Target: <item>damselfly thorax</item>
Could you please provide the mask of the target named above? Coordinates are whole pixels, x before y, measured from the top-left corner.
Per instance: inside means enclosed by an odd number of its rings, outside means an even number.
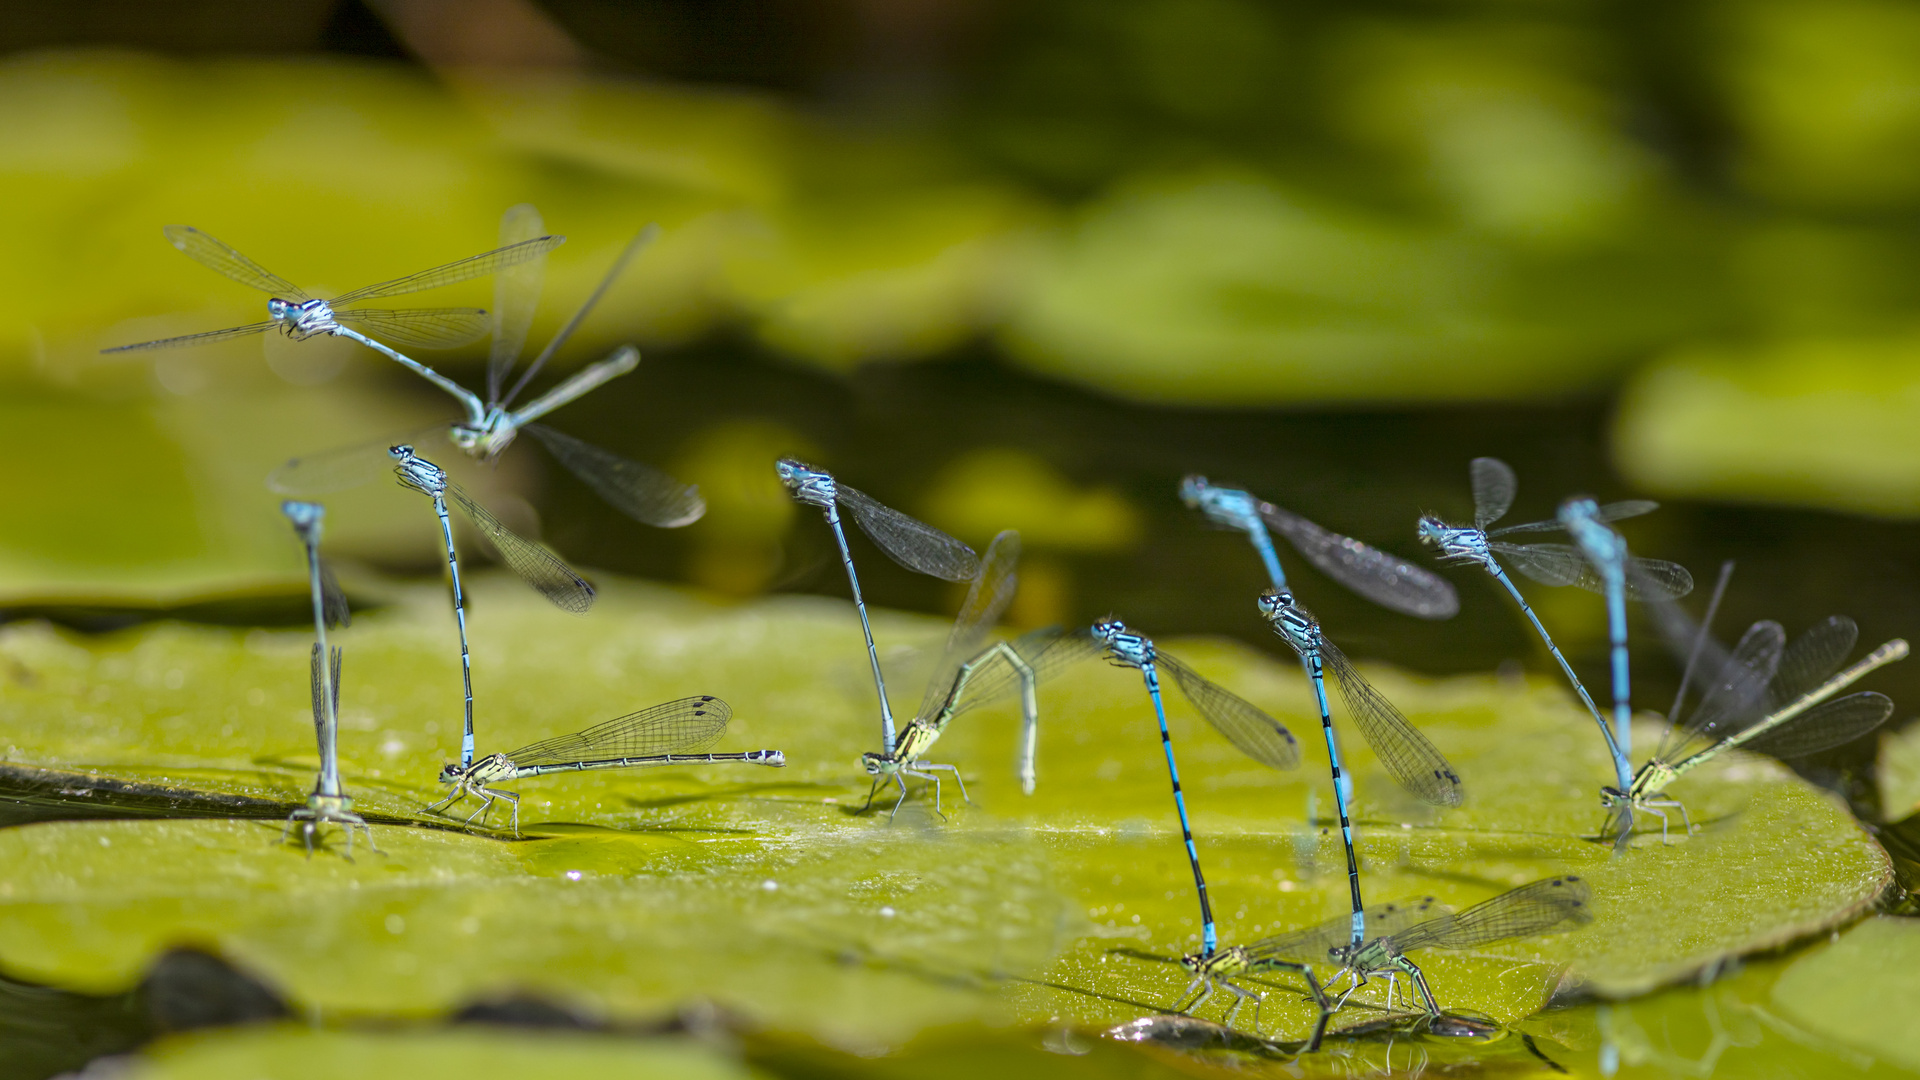
[[[796,500],[824,509],[833,509],[837,500],[836,482],[832,475],[809,467],[793,459],[780,459],[776,464],[776,473]]]
[[[1205,954],[1189,954],[1182,958],[1182,965],[1199,977],[1215,981],[1222,981],[1247,971],[1252,964],[1246,947],[1237,945],[1222,948],[1209,956]]]
[[[1476,563],[1484,566],[1492,560],[1485,531],[1479,528],[1449,525],[1431,516],[1423,516],[1419,521],[1417,529],[1419,539],[1438,548],[1440,560],[1455,563]]]
[[[1142,635],[1129,631],[1120,620],[1108,618],[1095,622],[1092,627],[1092,634],[1106,646],[1111,660],[1123,666],[1139,668],[1153,664],[1156,659],[1155,647],[1151,640]]]
[[[283,333],[297,340],[320,334],[338,334],[341,330],[330,303],[323,299],[311,299],[300,302],[275,297],[268,301],[269,316],[279,324]]]
[[[514,763],[505,753],[495,753],[477,759],[464,769],[457,763],[450,762],[444,767],[439,779],[442,784],[459,786],[469,790],[491,783],[514,778],[518,773]]]
[[[430,496],[443,496],[447,490],[447,473],[434,463],[416,456],[411,445],[402,444],[390,448],[389,454],[395,462],[395,473],[404,484]]]
[[[941,731],[928,721],[916,719],[901,730],[893,752],[889,754],[869,752],[862,755],[862,763],[869,775],[890,775],[910,766],[929,750],[940,736]]]
[[[1297,604],[1291,593],[1270,590],[1259,598],[1258,605],[1262,613],[1287,643],[1303,655],[1316,655],[1321,651],[1322,637],[1321,630],[1315,619]]]

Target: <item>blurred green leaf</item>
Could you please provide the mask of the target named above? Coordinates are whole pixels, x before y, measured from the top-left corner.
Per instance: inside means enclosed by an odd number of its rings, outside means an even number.
[[[1273,403],[1489,399],[1587,387],[1619,369],[1624,351],[1701,321],[1700,286],[1680,279],[1688,260],[1676,247],[1663,267],[1631,252],[1545,263],[1467,233],[1302,195],[1255,176],[1214,173],[1138,182],[1087,207],[1002,333],[1018,360],[1046,374],[1150,400],[1245,405]]]
[[[144,1050],[126,1076],[140,1080],[253,1080],[269,1076],[279,1080],[331,1080],[338,1077],[406,1076],[415,1080],[457,1080],[478,1075],[497,1075],[536,1080],[617,1075],[671,1076],[679,1080],[741,1080],[764,1075],[713,1049],[692,1042],[669,1039],[638,1040],[574,1033],[546,1033],[476,1029],[442,1032],[343,1033],[286,1025],[233,1031],[220,1030],[174,1037]]]
[[[1831,1039],[1877,1058],[1910,1069],[1920,1069],[1920,1036],[1909,1022],[1902,1004],[1920,992],[1920,921],[1882,917],[1866,920],[1841,935],[1828,947],[1813,950],[1792,963],[1772,986],[1772,1003],[1787,1017],[1818,1036]]]
[[[1615,460],[1632,484],[1652,492],[1691,497],[1803,505],[1890,517],[1920,515],[1920,435],[1911,421],[1915,396],[1920,390],[1920,337],[1905,333],[1895,336],[1796,339],[1746,346],[1699,346],[1673,351],[1632,379],[1623,393],[1612,441]]]
[[[1920,13],[1909,5],[1888,0],[1765,0],[1718,5],[1709,69],[1725,86],[1723,103],[1743,136],[1739,176],[1753,189],[1783,201],[1853,210],[1910,207],[1920,195]]]
[[[1920,725],[1908,722],[1897,730],[1884,730],[1880,733],[1876,778],[1882,818],[1888,821],[1898,821],[1920,811]]]

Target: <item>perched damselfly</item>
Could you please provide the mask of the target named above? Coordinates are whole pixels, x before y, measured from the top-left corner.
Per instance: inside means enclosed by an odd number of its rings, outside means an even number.
[[[981,643],[1012,600],[1017,584],[1016,567],[1020,551],[1018,533],[1007,529],[996,536],[981,559],[981,569],[970,585],[944,650],[913,720],[902,728],[891,753],[867,753],[862,756],[863,767],[874,779],[867,803],[890,778],[902,788],[890,819],[908,795],[903,776],[929,780],[934,786],[936,813],[940,812],[940,781],[933,771],[951,771],[965,798],[965,787],[956,766],[930,763],[923,758],[956,715],[990,699],[986,694],[968,692],[994,665],[1002,665],[1021,684],[1023,713],[1019,775],[1025,792],[1031,794],[1034,782],[1032,761],[1037,729],[1036,674],[1015,646],[1001,641],[982,649]]]
[[[350,860],[355,826],[366,832],[368,844],[379,851],[366,820],[352,811],[352,800],[344,793],[338,765],[337,736],[342,652],[338,647],[328,650],[327,633],[331,626],[343,625],[349,616],[346,601],[321,560],[319,548],[323,530],[324,508],[317,504],[289,500],[281,505],[306,550],[316,638],[310,657],[310,690],[320,764],[316,785],[305,807],[292,812],[280,840],[283,844],[296,822],[301,822],[307,853],[311,858],[314,835],[320,825],[330,822],[346,827],[346,855]]]
[[[461,755],[461,765],[471,764],[474,752],[473,692],[464,600],[447,503],[450,498],[516,574],[561,609],[580,615],[592,607],[596,590],[549,550],[512,532],[432,462],[417,456],[411,446],[401,445],[390,448],[395,475],[403,485],[429,496],[442,529],[451,581],[453,606],[459,635],[465,707]]]
[[[1730,654],[1709,639],[1703,625],[1690,650],[1692,662],[1702,666],[1702,695],[1691,716],[1673,725],[1655,754],[1638,770],[1627,788],[1603,787],[1601,801],[1615,816],[1609,827],[1617,842],[1624,844],[1632,828],[1632,811],[1638,809],[1662,818],[1662,842],[1668,841],[1666,809],[1678,809],[1690,834],[1693,827],[1683,804],[1667,796],[1666,787],[1687,773],[1731,749],[1746,749],[1784,757],[1802,756],[1840,746],[1873,730],[1893,714],[1894,702],[1877,692],[1859,692],[1829,702],[1830,697],[1878,668],[1906,657],[1910,649],[1905,639],[1892,639],[1844,670],[1835,671],[1858,641],[1858,626],[1846,616],[1830,616],[1787,645],[1781,625],[1770,620],[1753,623]]]
[[[1155,713],[1183,839],[1195,883],[1201,916],[1204,954],[1212,955],[1217,945],[1217,931],[1188,814],[1169,731],[1158,671],[1164,668],[1205,720],[1240,750],[1258,762],[1280,770],[1296,767],[1300,756],[1296,740],[1286,728],[1258,708],[1212,682],[1176,658],[1158,650],[1152,640],[1127,628],[1121,621],[1110,616],[1095,623],[1088,633],[1060,639],[1052,648],[1060,649],[1056,663],[1103,648],[1110,664],[1140,670]]]
[[[1325,685],[1327,672],[1332,672],[1352,719],[1396,781],[1423,800],[1439,806],[1457,806],[1464,800],[1460,780],[1439,750],[1354,668],[1346,656],[1324,635],[1316,619],[1286,591],[1267,590],[1257,603],[1274,632],[1296,651],[1307,670],[1313,686],[1333,770],[1333,782],[1347,863],[1352,909],[1349,932],[1351,943],[1358,944],[1368,934],[1349,808],[1352,798],[1351,779],[1339,762]]]
[[[891,756],[895,751],[896,733],[877,650],[839,511],[844,506],[868,537],[890,557],[909,570],[955,582],[970,582],[980,574],[980,559],[967,545],[935,528],[892,509],[836,479],[833,475],[789,457],[776,461],[776,473],[795,500],[821,509],[835,537],[860,619],[878,697],[882,731],[882,754]]]
[[[466,821],[490,812],[494,799],[505,799],[511,804],[514,833],[519,833],[519,794],[489,787],[495,783],[559,772],[717,763],[742,763],[784,768],[785,754],[778,750],[719,753],[705,752],[721,738],[732,714],[726,701],[703,695],[667,702],[570,735],[541,741],[507,753],[494,753],[471,762],[447,763],[438,780],[454,789],[447,798],[429,808],[430,813],[445,809],[471,793],[483,803]]]
[[[1579,495],[1562,502],[1556,522],[1568,532],[1598,578],[1598,590],[1605,597],[1608,619],[1614,712],[1613,725],[1616,766],[1631,754],[1631,691],[1626,604],[1628,599],[1671,600],[1687,594],[1694,587],[1690,574],[1675,564],[1632,559],[1623,536],[1611,527],[1596,500]]]

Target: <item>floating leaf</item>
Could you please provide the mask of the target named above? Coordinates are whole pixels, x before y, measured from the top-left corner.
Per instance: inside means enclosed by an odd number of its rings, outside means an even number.
[[[417,586],[339,635],[347,653],[342,699],[342,774],[385,854],[356,845],[352,864],[334,830],[311,861],[275,820],[57,820],[0,831],[0,964],[25,978],[100,991],[128,987],[161,948],[191,942],[228,956],[329,1015],[438,1014],[484,996],[525,989],[610,1016],[652,1015],[698,997],[843,1045],[893,1047],[933,1024],[1046,1018],[1103,1027],[1161,1009],[1188,984],[1173,960],[1199,943],[1191,880],[1174,828],[1157,732],[1137,674],[1090,662],[1042,687],[1038,793],[1022,798],[1013,771],[1015,712],[1004,706],[966,714],[937,746],[933,760],[959,763],[974,806],[946,781],[943,822],[921,784],[890,824],[891,791],[860,815],[868,783],[854,756],[879,742],[857,625],[846,603],[786,597],[734,607],[601,575],[602,601],[583,619],[559,613],[511,579],[481,574],[471,596],[479,750],[509,749],[687,693],[719,693],[736,711],[720,749],[783,748],[787,769],[702,767],[557,775],[518,782],[526,840],[424,813],[459,739],[459,672],[444,593]],[[1606,763],[1599,739],[1557,686],[1472,677],[1428,682],[1381,669],[1374,679],[1447,753],[1466,783],[1468,804],[1443,812],[1405,797],[1358,739],[1349,737],[1365,888],[1370,902],[1425,895],[1462,907],[1526,881],[1571,870],[1594,883],[1596,923],[1570,934],[1417,957],[1443,1004],[1511,1021],[1537,1013],[1567,984],[1625,996],[1837,924],[1867,906],[1891,877],[1886,858],[1836,802],[1765,760],[1732,754],[1674,785],[1701,830],[1643,837],[1623,855],[1593,841]],[[109,778],[299,805],[313,778],[306,633],[158,624],[95,639],[22,623],[0,630],[0,735],[13,775],[59,777],[74,805],[112,801]],[[1243,942],[1343,912],[1347,887],[1321,765],[1279,775],[1245,759],[1174,698],[1170,719],[1223,942]],[[1227,642],[1162,643],[1310,738],[1316,721],[1297,667]],[[899,673],[945,637],[940,621],[878,612],[875,624],[903,703],[920,695]],[[1261,1016],[1269,1034],[1297,1038],[1311,1017],[1279,976]],[[1378,984],[1354,997],[1343,1026],[1378,1014]]]

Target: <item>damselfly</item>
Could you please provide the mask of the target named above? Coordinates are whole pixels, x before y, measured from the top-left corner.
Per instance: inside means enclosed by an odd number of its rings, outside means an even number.
[[[1448,619],[1458,612],[1458,595],[1451,584],[1431,572],[1351,538],[1333,532],[1243,490],[1213,485],[1203,476],[1191,473],[1180,482],[1180,496],[1187,506],[1201,511],[1210,523],[1246,533],[1264,563],[1274,590],[1286,590],[1288,585],[1268,529],[1279,531],[1318,570],[1363,597],[1390,610],[1426,619]]]
[[[450,497],[472,524],[486,537],[506,564],[525,581],[561,609],[580,615],[590,608],[595,598],[595,589],[547,549],[513,533],[432,462],[417,456],[411,446],[401,445],[390,448],[395,474],[401,484],[429,496],[442,529],[451,580],[453,605],[460,642],[465,709],[460,765],[470,765],[474,754],[473,696],[464,602],[447,503]]]
[[[315,298],[213,237],[189,226],[169,225],[162,232],[175,247],[198,262],[238,282],[269,294],[268,321],[104,349],[108,353],[214,343],[277,329],[297,341],[319,334],[347,337],[383,354],[458,397],[467,393],[450,380],[370,335],[406,346],[452,348],[474,341],[487,331],[484,308],[367,309],[353,306],[367,301],[428,290],[481,276],[541,256],[565,241],[563,236],[539,236],[420,272],[325,299]]]
[[[291,813],[281,838],[282,844],[297,820],[302,822],[303,836],[309,858],[313,849],[313,837],[320,824],[331,822],[346,827],[346,855],[350,860],[355,826],[366,832],[369,845],[378,853],[370,828],[363,818],[352,811],[352,802],[341,785],[337,753],[338,707],[342,657],[340,648],[328,649],[327,632],[331,626],[344,624],[348,618],[346,601],[321,561],[319,552],[325,509],[317,504],[289,500],[281,505],[303,544],[307,558],[316,636],[310,659],[310,690],[320,762],[315,788],[306,806]]]
[[[490,812],[494,799],[506,799],[512,806],[514,832],[518,835],[519,794],[491,788],[490,784],[551,773],[691,764],[742,763],[784,768],[784,752],[777,750],[719,753],[705,752],[721,737],[732,714],[726,701],[702,695],[664,703],[573,734],[537,742],[508,753],[495,753],[471,762],[447,763],[438,779],[454,789],[447,798],[429,808],[432,813],[449,807],[470,793],[483,803],[466,821]]]
[[[510,386],[506,385],[524,344],[539,296],[544,257],[529,259],[498,275],[486,400],[457,385],[447,383],[467,413],[462,420],[416,432],[397,441],[409,442],[439,433],[470,456],[490,462],[508,448],[522,430],[532,434],[562,464],[610,504],[639,522],[668,529],[687,525],[703,516],[705,505],[696,489],[652,468],[533,421],[638,366],[639,352],[624,344],[608,358],[588,366],[518,410],[511,407],[518,394],[570,338],[632,260],[659,233],[650,225],[630,242],[592,294]],[[318,495],[370,481],[385,465],[385,448],[397,440],[350,447],[292,459],[270,474],[268,487],[285,494]],[[502,220],[501,239],[510,246],[520,237],[540,232],[539,214],[529,205],[511,208]]]
[[[1436,547],[1443,561],[1476,565],[1486,571],[1510,593],[1559,665],[1602,732],[1620,784],[1628,783],[1632,774],[1628,758],[1586,688],[1501,563],[1502,558],[1531,579],[1553,586],[1576,585],[1604,594],[1606,581],[1584,560],[1579,549],[1562,544],[1514,544],[1493,538],[1518,533],[1558,530],[1563,524],[1555,520],[1491,529],[1509,510],[1517,491],[1517,480],[1511,468],[1497,458],[1481,457],[1470,462],[1470,476],[1475,505],[1474,523],[1472,527],[1449,525],[1431,514],[1421,517],[1418,528],[1419,539]],[[1667,562],[1629,557],[1629,580],[1647,583],[1654,594],[1678,596],[1691,589],[1691,578],[1682,567]],[[1634,500],[1598,506],[1593,517],[1604,523],[1643,514],[1658,508],[1654,501]],[[1637,585],[1628,595],[1640,599]]]
[[[1860,692],[1832,701],[1826,700],[1877,668],[1907,657],[1910,648],[1904,639],[1892,639],[1846,669],[1834,673],[1858,640],[1858,627],[1846,616],[1831,616],[1788,644],[1778,622],[1754,622],[1730,655],[1707,636],[1703,625],[1692,651],[1706,672],[1703,694],[1690,717],[1672,727],[1659,749],[1635,774],[1628,788],[1603,787],[1601,803],[1615,813],[1610,829],[1622,844],[1631,830],[1631,811],[1638,808],[1661,818],[1663,843],[1668,839],[1666,809],[1678,809],[1689,832],[1693,829],[1683,804],[1665,795],[1669,784],[1728,750],[1746,749],[1784,757],[1802,756],[1839,746],[1872,731],[1893,713],[1893,701],[1876,692]]]
[[[1389,772],[1404,788],[1426,801],[1441,806],[1458,806],[1464,798],[1459,779],[1440,752],[1381,694],[1360,675],[1344,654],[1326,638],[1314,617],[1287,592],[1268,590],[1259,597],[1259,609],[1277,635],[1296,651],[1305,666],[1314,689],[1330,757],[1334,787],[1348,869],[1352,909],[1349,937],[1357,945],[1367,934],[1349,807],[1352,799],[1351,780],[1339,761],[1325,686],[1325,674],[1331,670],[1352,718]]]
[[[1154,709],[1183,838],[1195,883],[1200,908],[1204,954],[1211,955],[1218,945],[1216,928],[1184,798],[1167,722],[1158,671],[1164,668],[1206,721],[1249,757],[1275,769],[1290,769],[1298,765],[1299,751],[1295,739],[1284,726],[1254,706],[1202,676],[1184,663],[1157,649],[1151,640],[1128,629],[1121,621],[1110,616],[1095,623],[1087,634],[1060,639],[1053,647],[1063,650],[1053,658],[1058,662],[1103,648],[1111,664],[1139,669]]]
[[[1562,502],[1556,523],[1570,534],[1598,581],[1590,585],[1585,574],[1576,583],[1603,593],[1607,604],[1614,704],[1613,739],[1617,753],[1615,767],[1631,753],[1631,688],[1627,637],[1626,600],[1667,600],[1686,595],[1694,587],[1690,574],[1675,564],[1632,559],[1623,537],[1606,523],[1611,519],[1593,498],[1580,496]]]
[[[1370,911],[1387,929],[1355,944],[1348,937],[1349,920],[1341,916],[1309,929],[1268,938],[1241,948],[1252,962],[1283,968],[1282,961],[1335,966],[1339,971],[1324,984],[1327,990],[1345,976],[1351,983],[1333,1004],[1337,1009],[1374,974],[1388,978],[1387,1008],[1392,1010],[1398,976],[1407,975],[1430,1016],[1441,1013],[1422,972],[1405,954],[1426,948],[1467,949],[1504,940],[1529,937],[1571,929],[1591,921],[1591,890],[1585,881],[1570,874],[1526,884],[1457,913],[1432,914],[1432,898]],[[1204,958],[1188,957],[1188,968],[1194,971]]]
[[[776,461],[776,472],[795,500],[821,509],[837,542],[862,627],[879,702],[884,756],[895,752],[895,728],[871,627],[839,512],[843,505],[872,541],[899,564],[912,571],[956,582],[972,581],[980,572],[980,559],[968,546],[943,532],[888,507],[822,471],[789,457]]]
[[[1021,682],[1024,713],[1020,776],[1024,791],[1030,795],[1033,785],[1032,759],[1037,727],[1036,677],[1032,668],[1014,646],[1001,642],[982,650],[981,643],[1012,599],[1017,585],[1016,567],[1020,549],[1018,533],[1007,529],[996,536],[981,559],[981,570],[969,587],[944,652],[935,669],[915,718],[902,728],[892,753],[864,753],[861,761],[868,774],[875,777],[868,799],[869,807],[879,787],[890,779],[900,785],[901,794],[892,811],[896,813],[908,794],[903,777],[915,777],[933,782],[936,813],[940,812],[940,781],[933,771],[951,771],[965,798],[965,787],[956,766],[925,762],[923,757],[957,714],[988,700],[984,694],[967,694],[974,681],[995,665],[1003,665]]]

